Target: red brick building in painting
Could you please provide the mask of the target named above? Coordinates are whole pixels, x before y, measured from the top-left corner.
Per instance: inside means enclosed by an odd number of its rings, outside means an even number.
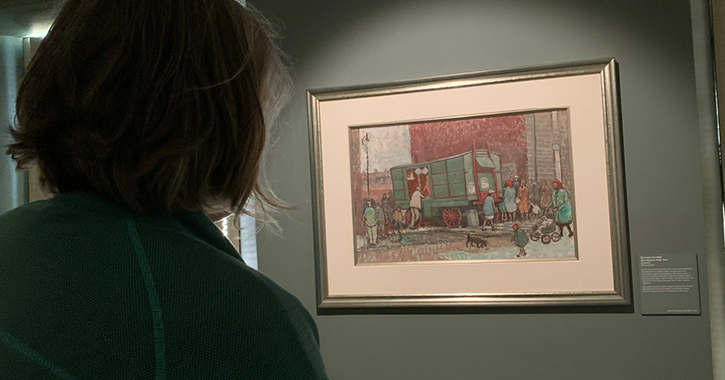
[[[459,154],[472,149],[475,143],[476,149],[490,149],[494,153],[500,154],[504,180],[512,179],[515,174],[521,179],[536,178],[537,182],[545,180],[549,183],[555,179],[559,179],[567,189],[571,187],[571,172],[568,111],[564,110],[555,110],[528,114],[413,124],[408,127],[411,141],[411,162],[426,162]]]
[[[456,155],[473,149],[474,143],[477,149],[486,149],[490,148],[493,153],[501,154],[501,163],[516,163],[516,175],[526,175],[527,148],[524,117],[519,115],[488,118],[467,119],[417,124],[410,124],[409,129],[411,144],[411,158],[413,162],[424,162]]]

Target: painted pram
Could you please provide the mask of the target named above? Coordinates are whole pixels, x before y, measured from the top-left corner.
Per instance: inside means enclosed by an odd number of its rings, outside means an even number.
[[[549,223],[538,222],[533,226],[529,236],[532,241],[537,241],[541,240],[542,244],[548,244],[553,241],[553,242],[557,242],[561,239],[561,235],[557,232],[556,233],[557,227],[552,219]]]

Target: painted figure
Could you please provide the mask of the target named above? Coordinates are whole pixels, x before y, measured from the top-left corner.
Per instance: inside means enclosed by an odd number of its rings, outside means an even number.
[[[530,197],[530,200],[531,204],[535,205],[540,207],[541,195],[541,188],[539,184],[535,181],[535,178],[531,177],[528,185]]]
[[[488,194],[484,199],[482,203],[483,225],[481,230],[485,229],[486,225],[490,225],[492,230],[495,228],[493,223],[495,215],[495,202],[493,196],[495,192],[494,190],[489,190]]]
[[[522,219],[529,219],[530,205],[530,193],[525,181],[521,181],[519,189],[518,188],[517,198],[519,201],[517,205],[520,215]]]
[[[366,204],[367,206],[364,211],[363,216],[363,221],[366,228],[366,232],[368,243],[371,245],[377,245],[377,218],[375,209],[372,206],[372,201],[367,201]]]
[[[525,232],[519,228],[519,224],[513,224],[512,228],[514,232],[511,239],[518,248],[519,246],[519,254],[516,255],[516,257],[523,257],[527,256],[527,252],[525,250],[525,246],[529,243],[529,238]]]
[[[502,197],[501,200],[496,204],[497,208],[497,222],[502,222],[506,221],[507,212],[506,211],[505,203],[504,203]]]
[[[385,217],[384,219],[388,219],[388,216],[392,215],[395,209],[395,202],[391,197],[391,192],[387,192],[382,195],[380,203],[381,207],[382,206]]]
[[[397,206],[397,208],[393,214],[393,221],[396,229],[402,229],[404,225],[404,217],[403,215],[401,206]]]
[[[516,198],[516,209],[512,214],[512,220],[520,220],[521,217],[520,212],[518,208],[518,205],[520,201],[518,198],[518,194],[520,186],[520,180],[518,175],[515,175],[513,179],[513,189],[515,190]]]
[[[540,206],[539,208],[538,204],[532,203],[530,203],[531,208],[530,211],[531,218],[535,220],[540,220],[540,219],[542,216]]]
[[[410,228],[415,229],[418,221],[421,217],[423,195],[422,195],[420,186],[419,185],[411,196],[410,204],[411,216],[411,221]]]
[[[385,212],[382,206],[382,203],[378,203],[375,209],[378,228],[378,233],[380,233],[384,230],[386,217]],[[381,201],[381,202],[384,200],[384,196]]]
[[[426,180],[424,184],[424,186],[421,192],[422,196],[425,198],[426,198],[430,196],[430,188],[429,181]]]
[[[555,211],[555,221],[558,227],[559,227],[560,235],[563,236],[563,228],[566,227],[569,232],[568,237],[572,237],[574,233],[571,227],[572,221],[572,209],[567,190],[563,188],[563,186],[559,180],[553,180],[552,184],[554,191],[551,202],[549,205]]]
[[[541,195],[541,200],[539,205],[544,209],[545,213],[545,215],[548,210],[548,206],[551,201],[552,195],[551,197],[552,192],[552,188],[548,185],[546,180],[542,180],[541,185],[540,191]]]
[[[516,191],[513,187],[511,180],[507,180],[505,184],[506,186],[504,192],[504,199],[503,203],[504,203],[507,216],[508,220],[513,220],[514,214],[517,210],[516,199]]]

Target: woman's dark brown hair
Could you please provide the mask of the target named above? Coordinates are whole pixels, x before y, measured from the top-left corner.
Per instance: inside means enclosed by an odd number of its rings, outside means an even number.
[[[53,192],[90,191],[126,205],[138,212],[181,209],[210,212],[226,210],[237,214],[248,213],[244,208],[249,198],[255,199],[256,206],[279,205],[260,177],[260,166],[268,127],[286,100],[289,89],[289,75],[271,38],[268,25],[255,11],[231,0],[68,0],[46,38],[40,45],[20,86],[17,101],[17,127],[10,131],[15,140],[8,150],[21,169],[37,162],[43,186]]]

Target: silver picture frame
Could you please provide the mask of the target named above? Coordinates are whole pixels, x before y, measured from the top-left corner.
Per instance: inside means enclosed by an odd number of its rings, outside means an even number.
[[[617,63],[612,57],[607,59],[542,66],[487,71],[434,77],[390,83],[309,90],[307,95],[312,174],[312,187],[318,310],[375,308],[398,309],[429,307],[552,306],[631,305],[629,251],[621,128],[620,120]],[[332,154],[340,157],[327,157],[331,146],[344,146],[349,140],[332,141],[323,139],[326,126],[328,104],[346,102],[347,107],[355,107],[355,103],[372,98],[382,99],[404,95],[427,93],[431,96],[448,91],[459,91],[463,89],[513,85],[534,83],[538,81],[598,75],[598,96],[601,103],[604,151],[601,159],[606,166],[606,185],[610,250],[609,255],[611,268],[599,268],[611,282],[609,289],[569,289],[564,291],[536,290],[503,292],[497,291],[416,292],[412,291],[365,291],[364,281],[356,281],[361,291],[331,291],[331,277],[339,282],[340,274],[331,272],[336,267],[330,263],[343,256],[346,270],[365,269],[350,259],[355,247],[349,244],[340,249],[337,243],[339,239],[351,239],[348,232],[352,232],[351,221],[336,212],[332,213],[326,210],[326,197],[335,197],[344,204],[344,197],[351,204],[349,185],[346,191],[332,190],[325,181],[326,163],[349,158],[339,153]],[[337,229],[342,224],[347,232],[330,236],[331,225]],[[377,124],[384,125],[409,122],[417,118],[406,118]],[[335,126],[339,129],[361,127],[353,124]],[[463,115],[452,114],[435,120],[460,117]],[[511,109],[501,109],[498,114],[512,113]],[[432,263],[416,263],[416,269]],[[486,264],[475,263],[484,269]],[[517,111],[524,111],[529,108],[525,107]],[[587,178],[576,178],[583,182]],[[340,180],[336,174],[334,180]]]

